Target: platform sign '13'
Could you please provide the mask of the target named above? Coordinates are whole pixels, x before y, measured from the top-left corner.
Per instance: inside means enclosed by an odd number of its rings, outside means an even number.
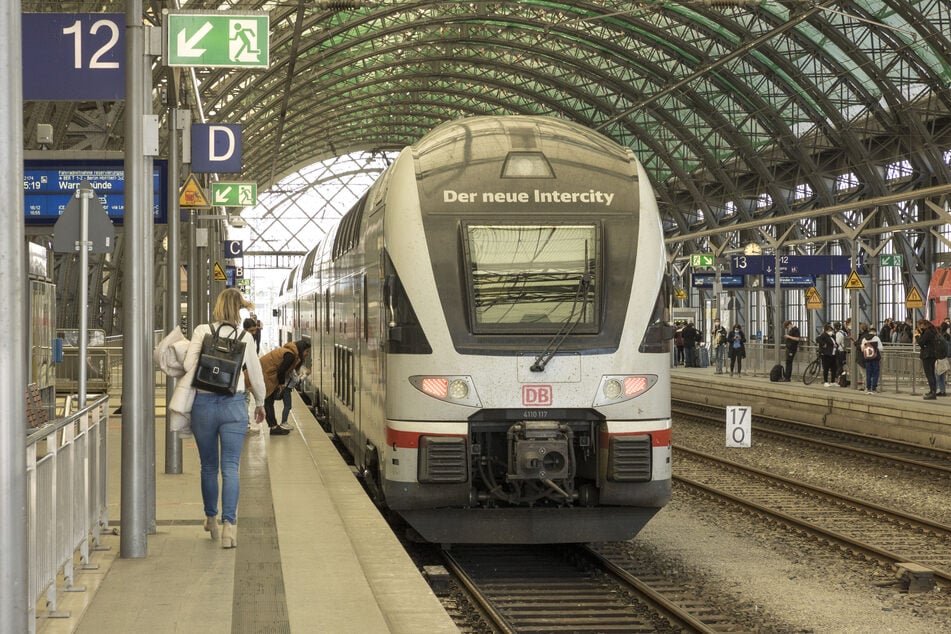
[[[743,447],[747,448],[751,447],[751,406],[726,406],[726,447]]]

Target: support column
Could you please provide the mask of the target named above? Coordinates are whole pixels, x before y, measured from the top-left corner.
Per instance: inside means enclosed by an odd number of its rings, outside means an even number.
[[[0,4],[0,33],[7,35],[0,44],[0,129],[4,130],[5,138],[0,147],[0,177],[8,194],[6,204],[0,206],[0,272],[0,319],[10,336],[0,338],[0,424],[0,551],[3,561],[0,571],[0,632],[28,632],[35,616],[29,610],[26,453],[25,443],[26,429],[25,394],[28,358],[26,349],[27,315],[25,228],[22,190],[23,172],[23,119],[21,29],[21,0],[9,0]]]
[[[142,208],[142,192],[151,173],[147,172],[143,134],[145,107],[144,99],[145,37],[142,0],[128,0],[126,14],[126,86],[125,133],[126,147],[125,164],[126,186],[124,197],[126,260],[129,264],[123,283],[123,332],[124,338],[121,451],[120,556],[124,558],[141,558],[147,556],[148,511],[147,507],[148,465],[146,434],[147,422],[153,420],[154,412],[145,410],[150,399],[146,395],[151,357],[148,345],[152,320],[146,311],[151,305],[146,298],[151,281],[144,277],[148,272],[143,259],[149,256],[145,248],[152,221],[151,200],[146,208]]]

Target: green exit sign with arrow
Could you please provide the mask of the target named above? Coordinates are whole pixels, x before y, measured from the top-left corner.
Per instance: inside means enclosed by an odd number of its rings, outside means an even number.
[[[692,267],[714,267],[715,256],[712,254],[690,254],[690,263]]]
[[[903,255],[895,254],[880,254],[880,266],[884,267],[893,266],[903,266]]]
[[[243,68],[267,68],[269,64],[269,17],[267,13],[231,13],[225,12],[203,13],[169,13],[165,17],[165,37],[166,49],[165,62],[167,66],[230,67]]]
[[[211,204],[214,206],[237,207],[242,207],[253,206],[257,204],[257,183],[216,182],[211,184]]]

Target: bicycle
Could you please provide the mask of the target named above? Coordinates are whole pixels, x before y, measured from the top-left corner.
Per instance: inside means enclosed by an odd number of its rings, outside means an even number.
[[[803,373],[802,378],[804,384],[809,385],[813,383],[819,375],[822,369],[822,358],[821,351],[817,347],[816,358],[807,365]]]

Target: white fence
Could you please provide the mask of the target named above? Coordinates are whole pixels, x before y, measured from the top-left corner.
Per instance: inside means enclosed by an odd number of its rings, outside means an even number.
[[[65,591],[78,590],[74,584],[74,556],[78,552],[81,566],[89,566],[90,547],[100,547],[100,536],[107,528],[107,476],[108,396],[104,395],[71,416],[56,420],[32,432],[27,439],[27,458],[30,615],[31,632],[35,631],[36,606],[45,598],[47,616],[68,616],[57,613],[57,577],[62,572]]]

